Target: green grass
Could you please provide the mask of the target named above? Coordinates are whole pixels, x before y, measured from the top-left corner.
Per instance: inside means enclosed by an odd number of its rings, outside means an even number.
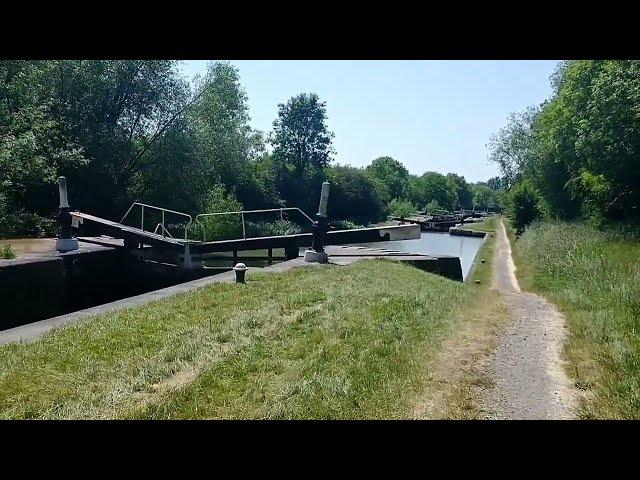
[[[12,259],[16,258],[16,256],[12,248],[11,244],[4,244],[0,250],[0,258],[5,259]]]
[[[496,226],[496,222],[497,216],[491,216],[486,218],[481,222],[464,224],[461,228],[469,230],[481,231],[488,232],[495,232]]]
[[[474,285],[476,281],[480,281],[480,285],[485,286],[490,286],[492,280],[495,249],[495,240],[496,222],[497,216],[486,218],[483,222],[466,225],[463,227],[466,229],[486,232],[488,236],[485,241],[480,250],[476,256],[476,265],[467,282]]]
[[[249,273],[247,285],[218,284],[139,307],[105,315],[52,332],[34,343],[0,346],[0,418],[402,418],[411,416],[417,396],[425,391],[429,378],[426,366],[445,339],[450,337],[464,317],[462,305],[468,300],[471,286],[442,278],[396,262],[369,260],[346,267],[325,266],[301,268],[281,274]]]
[[[583,224],[544,223],[527,230],[515,243],[515,260],[519,281],[524,288],[537,291],[556,304],[566,317],[569,334],[564,350],[570,365],[570,372],[578,387],[586,392],[580,413],[583,418],[640,418],[640,241],[637,236],[615,232],[602,232]]]

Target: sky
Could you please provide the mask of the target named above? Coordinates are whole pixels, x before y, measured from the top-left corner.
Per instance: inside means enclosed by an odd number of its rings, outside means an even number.
[[[328,116],[327,125],[334,134],[335,159],[338,163],[361,167],[380,156],[390,156],[402,162],[411,174],[419,174],[430,171],[463,175],[470,182],[484,181],[499,174],[498,166],[488,160],[489,152],[487,146],[491,136],[504,126],[510,113],[523,111],[529,106],[539,104],[551,95],[550,77],[558,61],[399,61],[294,61],[231,61],[239,70],[241,84],[247,93],[252,127],[268,133],[277,114],[277,105],[300,93],[316,93],[325,102]],[[188,79],[204,72],[208,64],[206,60],[181,61],[182,72]]]

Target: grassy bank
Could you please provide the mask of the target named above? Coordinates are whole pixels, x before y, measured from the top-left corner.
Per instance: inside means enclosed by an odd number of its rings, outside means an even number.
[[[416,418],[463,419],[481,419],[483,415],[478,404],[478,400],[483,391],[492,385],[492,380],[481,366],[492,353],[497,343],[498,333],[511,319],[503,299],[496,290],[491,290],[496,251],[495,233],[497,217],[490,217],[483,222],[464,226],[489,233],[477,256],[477,264],[469,279],[468,286],[468,294],[463,309],[463,320],[449,338],[442,346],[438,355],[430,364],[431,379],[423,402],[418,405]]]
[[[464,318],[462,305],[469,300],[470,287],[393,262],[375,260],[360,262],[348,267],[307,267],[280,274],[250,273],[247,285],[219,284],[136,308],[105,315],[51,333],[33,344],[0,346],[0,418],[404,418],[412,415],[417,396],[427,389],[431,377],[427,367],[444,341],[452,336]]]
[[[546,223],[528,229],[514,244],[514,258],[521,287],[541,293],[556,304],[566,317],[569,334],[565,349],[570,368],[569,373],[585,393],[580,415],[585,418],[640,418],[640,239],[636,236],[615,232],[601,232],[584,224]]]
[[[483,291],[490,286],[492,279],[495,250],[495,234],[497,217],[487,217],[483,222],[463,225],[465,229],[486,232],[488,236],[476,257],[476,264],[474,269],[468,280],[469,284],[475,284],[478,280],[482,286],[481,290]]]
[[[495,232],[497,216],[486,217],[482,222],[464,224],[462,228],[470,230],[480,231],[487,232]]]

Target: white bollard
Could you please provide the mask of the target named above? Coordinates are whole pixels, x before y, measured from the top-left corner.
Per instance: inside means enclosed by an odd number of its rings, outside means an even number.
[[[71,231],[72,219],[69,213],[70,207],[68,203],[66,179],[64,176],[58,177],[59,193],[59,219],[61,227],[60,232],[56,241],[56,250],[62,253],[79,249],[78,239],[74,238]]]
[[[59,197],[60,201],[59,208],[70,208],[68,203],[67,190],[66,179],[63,175],[58,178],[59,190]]]
[[[329,189],[330,185],[329,182],[323,182],[321,192],[319,208],[318,215],[323,217],[327,217],[327,208],[329,193]]]

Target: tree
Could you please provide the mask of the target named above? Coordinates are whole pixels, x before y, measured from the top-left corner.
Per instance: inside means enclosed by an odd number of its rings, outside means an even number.
[[[404,218],[415,214],[419,210],[409,201],[407,200],[393,199],[389,205],[389,213],[393,216]]]
[[[51,219],[56,213],[56,178],[62,173],[87,163],[82,147],[64,135],[59,119],[52,114],[54,101],[48,81],[55,68],[55,61],[0,61],[0,169],[0,237],[28,235],[33,236],[52,235],[56,224]]]
[[[561,107],[564,115],[557,119],[570,127],[561,130],[562,136],[555,136],[556,141],[563,145],[574,144],[575,156],[565,154],[568,173],[570,178],[567,187],[573,196],[582,199],[589,212],[619,220],[640,220],[640,171],[637,166],[640,147],[640,60],[627,61],[582,61],[570,62],[566,67],[556,101]]]
[[[473,205],[473,195],[469,186],[464,177],[451,173],[447,174],[447,178],[451,183],[453,189],[456,195],[455,207],[466,209],[471,209]]]
[[[386,185],[388,193],[390,197],[385,203],[392,199],[398,199],[406,197],[408,183],[409,173],[402,163],[388,156],[385,156],[377,158],[365,169],[368,175]]]
[[[377,194],[375,185],[363,169],[349,166],[336,165],[328,168],[327,177],[332,186],[328,206],[328,213],[331,218],[352,220],[358,223],[365,224],[371,221],[380,221],[384,215],[385,205]]]
[[[203,226],[204,232],[201,230],[194,233],[193,237],[197,239],[205,239],[209,241],[238,238],[242,237],[242,224],[239,215],[222,215],[205,217],[200,222]],[[219,183],[212,186],[204,201],[205,213],[228,212],[239,211],[243,209],[242,203],[236,199],[233,193],[227,192],[224,185]]]
[[[241,86],[238,70],[228,62],[214,62],[209,65],[205,76],[197,80],[198,100],[189,111],[189,119],[193,129],[197,154],[201,159],[200,172],[192,172],[200,176],[205,190],[212,184],[219,182],[245,202],[245,206],[252,208],[263,206],[262,191],[255,178],[255,170],[251,164],[264,152],[264,142],[261,134],[252,130],[249,124],[249,120],[247,95]]]
[[[290,98],[286,104],[280,104],[278,113],[270,139],[273,149],[274,171],[277,191],[288,206],[296,206],[307,212],[315,212],[322,182],[325,180],[325,170],[332,158],[334,152],[331,142],[333,135],[326,127],[326,104],[319,101],[317,94],[303,94]]]
[[[506,185],[504,181],[501,177],[497,176],[491,178],[486,182],[488,187],[492,189],[494,192],[506,188]]]
[[[498,162],[509,186],[526,179],[539,195],[539,206],[546,216],[567,219],[586,217],[640,222],[640,171],[637,167],[637,159],[640,152],[640,112],[637,107],[640,103],[640,60],[625,61],[573,61],[560,63],[552,78],[553,96],[538,107],[530,109],[527,115],[512,118],[509,125],[493,140],[491,158]]]
[[[438,203],[443,209],[453,210],[457,199],[457,195],[451,182],[442,174],[435,172],[427,172],[419,177],[410,176],[410,187],[409,198],[414,204],[423,206],[436,199]]]
[[[426,207],[426,211],[429,213],[436,213],[440,210],[442,209],[440,205],[437,200],[435,200],[435,199],[428,203]]]
[[[177,75],[176,62],[163,60],[135,60],[117,61],[91,60],[87,61],[55,61],[46,82],[52,99],[51,114],[60,121],[62,135],[78,144],[88,161],[85,166],[65,172],[70,179],[70,193],[72,204],[102,216],[118,216],[131,200],[152,189],[153,185],[146,185],[145,175],[155,168],[154,147],[189,105],[190,93],[188,84]]]
[[[473,200],[474,208],[482,210],[486,210],[491,207],[495,207],[494,197],[494,193],[492,189],[485,185],[479,183],[473,186]]]
[[[539,206],[539,197],[531,183],[525,180],[512,188],[509,193],[508,198],[508,213],[517,234],[519,235],[524,231],[525,227],[529,225],[534,221],[540,218],[541,214]]]
[[[318,95],[303,93],[289,99],[287,103],[278,105],[278,117],[273,124],[274,128],[271,141],[273,145],[275,157],[283,163],[295,175],[300,177],[309,169],[323,170],[330,162],[334,151],[332,145],[333,132],[328,131],[326,123],[327,118],[325,102],[320,102]]]
[[[490,151],[490,159],[499,165],[507,186],[514,185],[527,166],[533,162],[533,148],[534,144],[533,133],[533,124],[539,111],[538,107],[531,107],[521,113],[514,113],[509,116],[506,127],[501,128],[497,135],[492,135],[488,146]]]
[[[192,212],[200,211],[212,186],[219,182],[252,207],[278,203],[273,177],[268,179],[256,160],[264,154],[264,139],[250,128],[245,94],[240,85],[237,70],[226,62],[211,64],[205,76],[197,82],[194,90],[177,74],[176,62],[161,60],[92,61],[0,61],[0,174],[3,183],[0,192],[0,235],[38,235],[55,233],[56,197],[56,176],[68,176],[70,205],[107,218],[118,218],[132,200],[137,199],[178,210]]]

